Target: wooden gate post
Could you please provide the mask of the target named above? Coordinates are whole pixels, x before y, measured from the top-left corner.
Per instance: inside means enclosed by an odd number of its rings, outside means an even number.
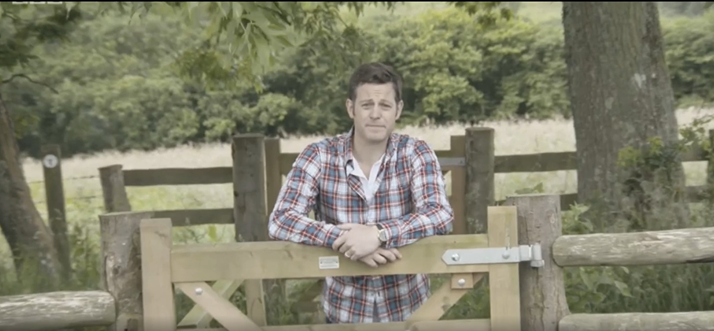
[[[537,243],[541,244],[541,252],[544,266],[535,269],[528,263],[521,263],[519,267],[520,281],[520,293],[521,329],[525,331],[557,331],[559,321],[564,317],[570,314],[566,299],[563,275],[562,269],[552,260],[552,246],[556,239],[562,235],[562,229],[560,195],[524,195],[507,197],[505,204],[511,206],[516,206],[518,223],[518,245],[531,245]]]
[[[153,218],[154,212],[148,211],[146,212],[124,212],[99,215],[102,256],[102,267],[100,271],[103,288],[113,296],[116,304],[117,317],[115,323],[108,328],[109,331],[141,331],[143,323],[142,282],[140,232],[140,223],[142,219]]]
[[[110,213],[115,212],[127,212],[132,210],[127,196],[122,169],[122,165],[113,165],[99,168],[101,187],[102,185],[103,198],[106,212]]]
[[[494,165],[495,161],[494,140],[494,128],[472,127],[466,129],[466,149],[465,153],[466,171],[466,201],[469,201],[466,205],[467,234],[487,233],[488,227],[488,207],[493,206],[495,202],[494,187]]]
[[[264,136],[260,134],[242,134],[233,137],[232,149],[233,167],[234,214],[236,241],[240,242],[259,241],[268,241],[268,231],[267,227],[268,213],[266,203],[265,158],[265,151]],[[246,280],[244,284],[245,288],[248,317],[259,326],[267,326],[264,289],[272,290],[273,281]]]
[[[489,265],[490,319],[492,331],[502,331],[525,330],[520,328],[521,315],[519,310],[520,302],[519,284],[520,280],[518,263]],[[517,246],[518,237],[517,213],[514,207],[502,207],[490,206],[488,210],[488,237],[489,247],[496,248],[512,247]]]

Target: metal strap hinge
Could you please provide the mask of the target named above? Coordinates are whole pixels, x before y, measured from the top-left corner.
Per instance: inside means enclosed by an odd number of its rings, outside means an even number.
[[[532,267],[539,268],[544,266],[544,262],[542,258],[540,244],[522,245],[515,247],[502,247],[463,249],[451,249],[446,251],[441,259],[448,265],[494,264],[517,263],[529,261]]]

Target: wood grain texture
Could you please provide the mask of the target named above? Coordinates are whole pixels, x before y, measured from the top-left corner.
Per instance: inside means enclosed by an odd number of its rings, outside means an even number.
[[[553,246],[553,258],[560,267],[590,266],[622,266],[703,263],[714,262],[714,227],[708,228],[695,228],[632,233],[569,235],[558,237]]]
[[[475,234],[487,233],[488,229],[488,207],[494,205],[495,201],[494,178],[494,155],[495,144],[494,140],[495,134],[493,128],[472,127],[466,129],[465,142],[466,178],[465,199],[468,203],[466,205],[466,233]]]
[[[100,225],[101,243],[103,258],[100,278],[103,282],[103,289],[112,294],[116,301],[117,318],[115,323],[108,328],[112,331],[138,331],[143,321],[142,288],[141,254],[140,233],[140,220],[153,217],[153,212],[123,212],[99,215]]]
[[[259,134],[234,135],[232,145],[233,173],[232,177],[234,200],[234,210],[235,238],[237,242],[265,241],[269,240],[267,223],[268,219],[265,173],[265,154],[264,137]],[[261,326],[267,324],[267,319],[265,305],[265,289],[273,289],[274,281],[260,281],[261,277],[251,279],[247,277],[228,277],[223,279],[233,279],[238,278],[245,279],[245,291],[247,310],[247,314],[252,321]]]
[[[77,292],[54,292],[0,297],[0,331],[33,331],[56,330],[66,328],[76,328],[98,326],[107,326],[114,323],[116,316],[114,299],[111,294],[101,291],[79,291]]]
[[[517,208],[518,226],[518,245],[530,245],[538,243],[541,245],[541,252],[544,265],[539,268],[532,267],[529,262],[524,262],[519,265],[521,326],[522,330],[535,331],[552,331],[557,329],[558,322],[570,313],[567,303],[562,269],[553,261],[551,248],[554,241],[562,235],[562,223],[560,209],[560,200],[558,195],[521,195],[513,197],[508,197],[506,204]]]
[[[127,194],[124,181],[122,165],[112,165],[100,168],[99,169],[100,179],[103,195],[103,199],[106,212],[126,212],[131,211],[131,206]]]
[[[288,242],[267,241],[263,242],[208,244],[174,245],[172,251],[172,281],[177,282],[210,281],[228,279],[280,279],[321,278],[328,276],[367,275],[384,275],[420,273],[468,273],[488,271],[489,265],[467,265],[447,266],[441,258],[447,249],[474,248],[485,248],[489,244],[486,235],[448,235],[424,238],[413,244],[399,248],[404,259],[374,269],[359,261],[352,261],[328,248],[309,246]],[[339,269],[319,269],[319,257],[335,257],[339,259]]]

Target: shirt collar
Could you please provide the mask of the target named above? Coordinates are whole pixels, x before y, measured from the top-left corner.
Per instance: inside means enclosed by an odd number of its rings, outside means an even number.
[[[342,136],[340,143],[339,150],[342,157],[341,158],[343,161],[343,167],[353,161],[352,138],[354,134],[354,126],[352,126],[350,130],[346,134]],[[383,161],[390,160],[397,148],[399,138],[397,133],[392,133],[387,144],[387,148],[384,155],[382,159]]]

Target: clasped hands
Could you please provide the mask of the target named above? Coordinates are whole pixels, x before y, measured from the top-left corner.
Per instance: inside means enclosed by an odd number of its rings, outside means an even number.
[[[343,223],[336,226],[344,232],[339,237],[332,246],[333,250],[340,252],[353,261],[359,260],[374,268],[387,263],[396,261],[402,257],[398,250],[393,248],[387,249],[380,247],[381,242],[378,238],[378,230],[375,226],[350,223]]]

